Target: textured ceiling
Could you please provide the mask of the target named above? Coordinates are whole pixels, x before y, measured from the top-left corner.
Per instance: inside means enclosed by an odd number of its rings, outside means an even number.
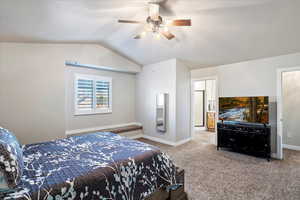
[[[192,27],[174,27],[170,28],[176,39],[169,41],[163,38],[159,40],[149,35],[140,40],[131,39],[143,30],[143,25],[127,24],[118,24],[116,19],[127,19],[138,20],[145,19],[148,13],[146,0],[25,0],[0,0],[0,41],[21,42],[84,42],[101,44],[140,64],[148,64],[172,58],[178,58],[184,61],[193,68],[212,66],[292,53],[300,51],[300,0],[169,0],[167,4],[171,9],[173,13],[167,13],[166,19],[185,18],[192,18]]]

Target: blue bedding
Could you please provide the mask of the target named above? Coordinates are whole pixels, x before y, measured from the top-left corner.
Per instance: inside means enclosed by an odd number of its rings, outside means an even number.
[[[1,193],[0,198],[7,200],[15,199],[20,200],[60,200],[64,199],[77,200],[109,199],[116,200],[141,200],[161,187],[176,183],[175,176],[176,170],[174,165],[167,155],[154,146],[137,141],[128,139],[112,133],[106,132],[99,132],[80,136],[76,136],[43,143],[25,145],[23,149],[24,163],[24,169],[21,181],[15,192],[9,193]]]

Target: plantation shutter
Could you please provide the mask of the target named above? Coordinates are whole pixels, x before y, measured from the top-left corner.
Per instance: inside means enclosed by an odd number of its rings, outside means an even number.
[[[75,115],[79,115],[103,113],[108,113],[112,112],[112,78],[108,77],[97,76],[93,75],[75,74]]]
[[[78,79],[77,84],[77,108],[80,109],[92,109],[93,107],[93,80],[82,79]]]
[[[95,89],[96,93],[96,108],[109,108],[110,94],[110,82],[106,81],[96,81]]]

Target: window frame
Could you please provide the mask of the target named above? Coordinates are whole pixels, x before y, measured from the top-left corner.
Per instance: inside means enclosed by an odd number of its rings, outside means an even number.
[[[74,97],[74,116],[82,115],[86,115],[103,114],[112,113],[112,78],[103,76],[95,75],[81,74],[78,73],[74,74],[74,85],[73,90],[74,94],[73,99]],[[93,102],[92,109],[79,109],[78,106],[77,101],[78,103],[78,81],[79,79],[88,80],[92,80],[93,82]],[[107,108],[96,108],[96,82],[98,81],[102,81],[109,82],[109,103],[108,101],[109,107]]]

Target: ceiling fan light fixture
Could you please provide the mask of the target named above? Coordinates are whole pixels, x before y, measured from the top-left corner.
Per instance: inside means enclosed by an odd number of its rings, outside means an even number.
[[[153,33],[153,35],[156,39],[160,39],[163,36],[169,40],[172,40],[176,36],[170,32],[169,29],[170,26],[191,26],[191,19],[185,19],[167,20],[163,20],[159,13],[160,3],[156,1],[157,2],[150,2],[149,5],[149,15],[146,19],[146,24],[144,21],[144,23],[139,21],[129,20],[119,20],[119,23],[134,23],[132,24],[138,23],[142,23],[144,24],[144,28],[143,32],[135,37],[135,39],[139,39],[143,37],[148,33]]]
[[[161,36],[159,32],[155,33],[155,39],[159,40],[160,38],[161,40]]]
[[[162,29],[166,32],[170,31],[168,30],[170,29],[166,26]]]
[[[140,37],[145,37],[147,33],[148,32],[144,31],[140,34],[142,36]]]

